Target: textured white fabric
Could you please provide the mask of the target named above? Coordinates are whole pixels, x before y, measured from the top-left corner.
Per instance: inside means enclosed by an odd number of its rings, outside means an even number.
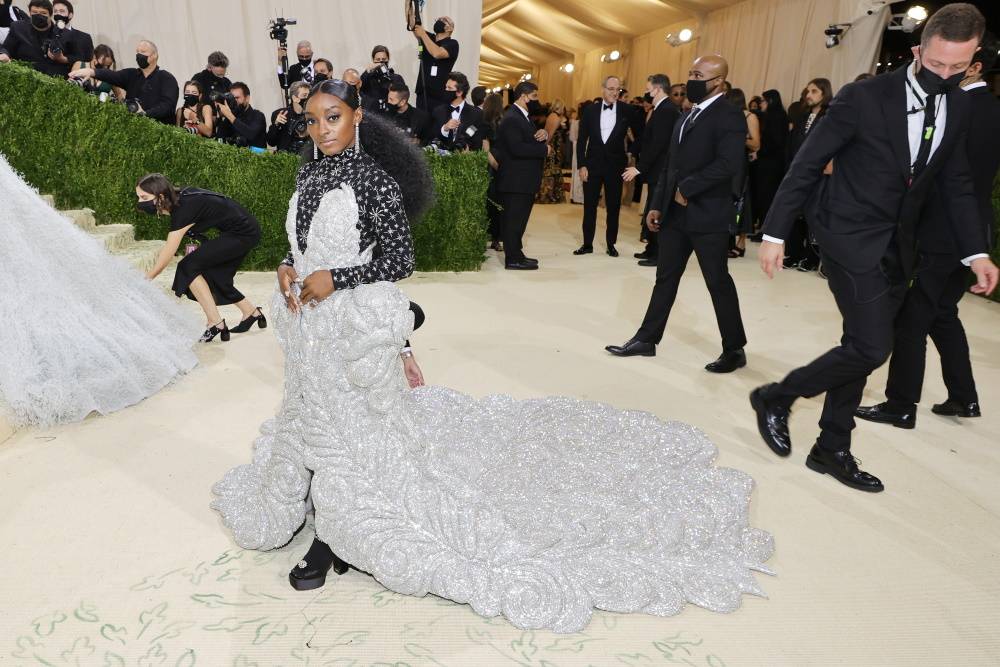
[[[107,254],[101,244],[45,203],[0,154],[0,347],[4,356],[0,368],[0,407],[16,425],[46,425],[82,419],[94,411],[105,414],[142,401],[198,362],[192,348],[203,327],[162,290],[124,260]]]
[[[278,415],[263,425],[252,463],[232,469],[213,489],[219,497],[213,503],[241,547],[267,550],[285,545],[304,520],[310,491],[318,535],[342,558],[396,592],[420,596],[430,593],[469,605],[483,616],[503,615],[518,627],[570,632],[585,628],[594,609],[672,615],[688,601],[715,611],[735,611],[744,593],[762,594],[752,575],[770,556],[774,546],[769,534],[748,526],[748,503],[754,482],[744,472],[712,466],[717,450],[695,427],[568,397],[519,401],[505,395],[475,399],[442,387],[406,388],[399,352],[414,325],[408,299],[393,283],[381,282],[338,291],[297,317],[290,314],[277,293],[272,306],[274,328],[286,355],[285,395]],[[293,198],[287,228],[298,274],[358,259],[357,206],[344,186],[327,194],[312,220],[306,252],[298,252]]]

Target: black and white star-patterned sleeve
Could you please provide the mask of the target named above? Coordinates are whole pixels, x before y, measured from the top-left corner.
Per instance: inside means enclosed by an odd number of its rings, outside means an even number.
[[[289,266],[294,267],[294,260],[293,253],[290,249],[286,256],[280,264]]]
[[[394,180],[379,169],[370,172],[356,184],[356,194],[358,205],[362,247],[375,243],[372,260],[366,264],[349,267],[331,269],[335,289],[339,290],[352,288],[358,285],[385,281],[394,282],[409,277],[413,272],[415,260],[409,224],[403,205],[400,188]]]

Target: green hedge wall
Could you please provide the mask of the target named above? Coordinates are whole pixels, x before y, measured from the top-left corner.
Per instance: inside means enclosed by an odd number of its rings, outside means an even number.
[[[41,74],[17,63],[0,65],[0,151],[39,191],[52,193],[61,208],[86,207],[93,209],[99,223],[132,223],[139,239],[165,238],[165,220],[139,213],[135,207],[134,183],[147,172],[162,172],[181,186],[195,186],[220,192],[243,204],[262,224],[261,244],[246,258],[244,270],[272,270],[287,253],[288,244],[284,229],[288,202],[294,189],[298,157],[286,154],[253,154],[249,150],[220,144],[129,113],[122,105],[102,103],[76,86]],[[485,154],[480,152],[445,156],[427,155],[436,186],[436,204],[413,229],[418,271],[477,271],[485,257],[487,237],[486,198],[488,179]]]

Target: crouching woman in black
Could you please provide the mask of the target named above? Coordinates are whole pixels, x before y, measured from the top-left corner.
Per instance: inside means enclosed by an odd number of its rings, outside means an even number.
[[[148,279],[154,279],[170,264],[185,236],[201,242],[198,248],[179,261],[171,290],[179,297],[185,296],[198,302],[207,318],[206,330],[200,340],[207,343],[219,335],[223,341],[229,341],[231,331],[237,333],[247,332],[255,323],[262,329],[268,325],[263,313],[234,286],[234,276],[246,256],[259,242],[261,235],[259,222],[239,203],[221,194],[195,188],[177,189],[164,175],[155,173],[142,177],[136,187],[139,210],[151,214],[170,216],[170,232],[154,266],[147,274]],[[229,330],[217,306],[235,304],[243,314],[240,324]],[[216,238],[208,239],[204,233],[211,229],[219,230]]]

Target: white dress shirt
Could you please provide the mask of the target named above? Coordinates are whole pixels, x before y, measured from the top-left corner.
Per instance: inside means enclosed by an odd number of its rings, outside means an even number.
[[[454,120],[460,121],[461,114],[467,101],[463,100],[459,105],[451,110],[451,119]],[[443,137],[448,138],[451,136],[452,131],[448,131],[444,129],[444,126],[442,126],[441,133]],[[458,132],[455,129],[454,132]]]
[[[601,134],[603,143],[607,143],[614,128],[617,122],[617,102],[611,105],[610,109],[605,108],[606,102],[602,99],[601,103],[602,105],[601,109],[600,124]]]
[[[722,97],[724,93],[719,93],[698,103],[693,105],[690,113],[686,116],[680,129],[679,140],[683,140],[683,135],[690,120],[697,115],[699,115],[713,103],[718,99]]]

